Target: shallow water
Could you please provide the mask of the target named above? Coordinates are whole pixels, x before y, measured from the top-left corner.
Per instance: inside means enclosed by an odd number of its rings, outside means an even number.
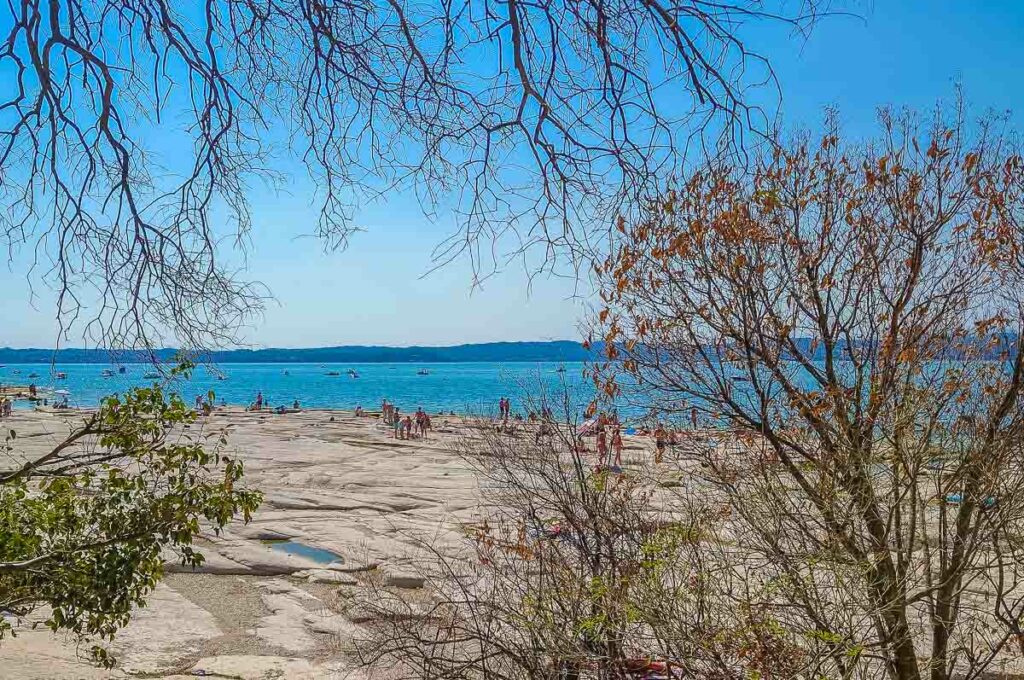
[[[305,558],[320,564],[343,563],[344,559],[340,556],[327,550],[307,545],[296,541],[283,539],[279,540],[268,540],[262,541],[273,550],[280,552]]]
[[[517,409],[527,396],[539,397],[542,393],[559,394],[564,382],[585,405],[592,385],[583,375],[583,363],[474,363],[415,364],[409,363],[339,364],[225,364],[216,368],[196,367],[191,380],[175,380],[171,387],[190,403],[199,395],[213,390],[217,404],[223,400],[230,405],[249,405],[259,390],[272,407],[291,406],[296,399],[304,408],[327,408],[380,410],[381,399],[387,398],[407,413],[421,407],[428,411],[485,412],[496,410],[498,397],[509,396]],[[0,383],[22,385],[32,382],[47,390],[66,390],[73,406],[94,406],[106,395],[155,382],[143,376],[154,371],[150,365],[126,364],[124,374],[117,373],[117,367],[98,364],[67,364],[54,366],[39,364],[10,364],[0,368]],[[104,369],[113,370],[113,376],[104,377]],[[56,372],[66,373],[67,378],[57,379]],[[349,368],[357,373],[359,377],[350,377]],[[20,402],[19,407],[29,406],[28,402]],[[35,371],[40,377],[28,378]]]

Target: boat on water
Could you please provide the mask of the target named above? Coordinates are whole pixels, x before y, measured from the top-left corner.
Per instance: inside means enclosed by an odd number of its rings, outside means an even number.
[[[38,378],[39,376],[39,374],[35,372],[33,372],[28,375],[29,378]]]
[[[283,373],[283,375],[288,376],[290,375],[290,371],[286,370],[284,370]]]
[[[112,370],[110,369],[104,369],[100,374],[104,377],[112,377],[114,374]]]
[[[325,374],[330,377],[336,377],[341,375],[339,372],[335,371],[329,371]]]
[[[349,368],[347,372],[348,375],[353,378],[358,378],[359,376],[358,372],[353,369]]]
[[[421,369],[417,371],[417,375],[430,375],[430,372],[426,369]]]
[[[19,369],[13,369],[12,373],[13,372],[15,374],[20,374],[21,372],[21,370]]]
[[[55,377],[58,379],[66,379],[68,375],[64,372],[57,372]]]
[[[158,379],[161,377],[159,373],[153,372],[148,372],[142,376],[146,379]]]

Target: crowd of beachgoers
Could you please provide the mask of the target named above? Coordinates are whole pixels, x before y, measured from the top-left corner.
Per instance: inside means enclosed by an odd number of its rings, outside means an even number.
[[[624,435],[654,439],[654,463],[663,463],[667,449],[678,442],[679,432],[659,422],[652,428],[625,426],[616,411],[599,413],[583,420],[576,431],[575,452],[585,456],[595,454],[595,467],[621,471]],[[433,417],[456,416],[455,412],[440,411],[433,416],[420,406],[413,412],[405,412],[389,399],[383,398],[379,411],[369,412],[358,404],[353,412],[358,417],[375,417],[389,430],[392,438],[398,440],[426,439],[434,429]],[[537,410],[515,411],[509,398],[500,396],[497,406],[497,416],[492,419],[499,431],[515,434],[521,425],[529,424],[536,441],[555,434],[556,421],[551,410],[545,406]],[[296,399],[289,405],[272,406],[260,389],[245,410],[281,414],[302,412],[301,403]],[[215,407],[226,408],[225,400],[216,405],[208,396],[196,395],[195,408],[198,413],[209,415]],[[698,414],[695,408],[691,412],[691,426],[697,428]],[[0,414],[9,413],[9,408],[0,400]],[[449,423],[446,419],[442,424],[440,431],[447,431]]]
[[[577,432],[576,451],[581,454],[597,453],[597,465],[620,468],[622,464],[623,435],[650,436],[655,442],[655,463],[662,462],[666,450],[676,439],[676,433],[659,422],[653,429],[625,427],[615,412],[602,412],[582,422]],[[412,413],[403,412],[394,402],[384,398],[379,413],[373,413],[391,432],[394,439],[408,440],[427,437],[433,428],[432,416],[420,406]],[[514,411],[510,398],[499,397],[496,421],[498,427],[505,431],[515,431],[517,423],[535,423],[534,432],[537,442],[543,437],[554,433],[555,420],[550,408],[542,407],[539,412],[529,410],[524,412]],[[260,389],[246,408],[247,411],[276,413],[280,414],[302,412],[300,402],[296,399],[289,405],[280,404],[274,408]],[[224,409],[227,405],[223,398],[217,404],[207,395],[196,395],[194,405],[195,411],[208,416],[216,406]],[[11,416],[13,411],[13,397],[0,397],[0,418]],[[66,406],[67,395],[53,401],[52,407]],[[371,415],[359,404],[354,411],[356,416]],[[37,394],[37,387],[33,383],[27,389],[33,399]],[[693,427],[697,426],[697,414],[694,408],[691,418]],[[442,410],[435,416],[456,415],[454,411],[447,414]]]
[[[678,441],[676,432],[659,422],[653,429],[625,427],[614,410],[610,413],[602,412],[584,421],[578,429],[575,445],[576,452],[582,454],[596,453],[598,466],[621,470],[624,434],[652,438],[655,444],[655,463],[662,463],[668,447]],[[384,425],[390,429],[394,439],[409,440],[428,437],[433,428],[432,416],[420,406],[412,413],[404,412],[393,402],[384,397],[379,412],[371,414],[358,404],[353,412],[358,417],[372,415],[379,418]],[[536,440],[554,433],[555,418],[549,407],[541,407],[540,411],[514,412],[510,398],[500,396],[498,403],[497,427],[503,431],[514,432],[517,424],[530,423],[537,425],[534,431]],[[261,390],[245,410],[259,412],[288,413],[302,412],[299,400],[294,400],[290,406],[280,405],[273,408]],[[215,406],[206,396],[198,395],[195,402],[195,410],[208,415]],[[692,409],[691,426],[697,428],[697,409]],[[456,415],[454,411],[447,414],[442,410],[435,416]],[[221,400],[220,407],[227,405]],[[593,449],[588,444],[592,439]]]

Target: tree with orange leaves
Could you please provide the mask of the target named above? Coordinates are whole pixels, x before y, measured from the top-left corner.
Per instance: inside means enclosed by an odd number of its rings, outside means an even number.
[[[873,142],[846,143],[832,120],[821,139],[804,138],[761,160],[751,173],[720,165],[701,168],[646,210],[644,220],[620,224],[614,254],[596,267],[604,301],[594,327],[610,358],[599,374],[610,394],[622,393],[669,417],[685,418],[695,406],[717,429],[679,454],[689,482],[679,493],[712,497],[731,508],[728,538],[746,566],[743,572],[761,618],[773,621],[807,649],[806,677],[887,677],[903,679],[973,677],[1019,662],[1024,602],[1024,282],[1024,164],[1001,120],[989,118],[969,127],[959,106],[952,116],[941,110],[925,123],[911,114],[880,113],[881,133]]]

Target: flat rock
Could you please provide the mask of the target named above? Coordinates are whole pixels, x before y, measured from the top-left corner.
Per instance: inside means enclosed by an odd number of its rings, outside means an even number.
[[[231,535],[244,539],[257,541],[270,540],[284,540],[295,538],[297,534],[290,532],[281,531],[273,528],[251,524],[236,524],[231,526]]]
[[[260,619],[255,630],[256,636],[268,644],[299,654],[312,652],[317,644],[307,625],[307,616],[313,611],[322,611],[326,608],[318,598],[280,579],[259,584],[261,589],[261,597],[270,614]]]
[[[348,573],[341,571],[330,569],[316,569],[305,571],[297,572],[292,575],[297,578],[305,578],[312,583],[329,583],[341,585],[357,585],[358,581]]]
[[[385,569],[384,577],[384,581],[386,585],[398,588],[411,589],[416,589],[424,587],[425,581],[424,577],[411,572],[398,570],[392,567]]]
[[[22,680],[105,680],[127,677],[119,670],[105,671],[90,664],[87,660],[86,650],[77,650],[71,639],[65,636],[52,634],[48,629],[40,627],[35,630],[24,628],[19,631],[17,637],[5,637],[0,646],[2,657],[0,677]]]
[[[224,575],[250,575],[256,573],[252,568],[231,560],[212,549],[207,548],[202,550],[204,557],[204,563],[196,567],[181,564],[177,556],[169,551],[165,551],[164,557],[165,561],[164,568],[167,573],[202,573]]]
[[[230,678],[238,678],[242,680],[268,680],[272,679],[291,680],[341,680],[347,676],[344,667],[338,665],[318,664],[306,659],[280,656],[224,655],[202,659],[193,666],[189,674],[179,677],[186,678],[208,676]]]
[[[332,636],[341,641],[352,641],[358,634],[360,629],[358,625],[341,615],[335,614],[325,615],[314,613],[308,613],[303,621],[311,631]]]
[[[155,673],[179,666],[182,659],[198,652],[203,642],[220,635],[221,631],[214,616],[162,583],[148,596],[148,607],[134,610],[130,624],[119,633],[113,645],[113,650],[120,660],[119,667],[129,674]]]

